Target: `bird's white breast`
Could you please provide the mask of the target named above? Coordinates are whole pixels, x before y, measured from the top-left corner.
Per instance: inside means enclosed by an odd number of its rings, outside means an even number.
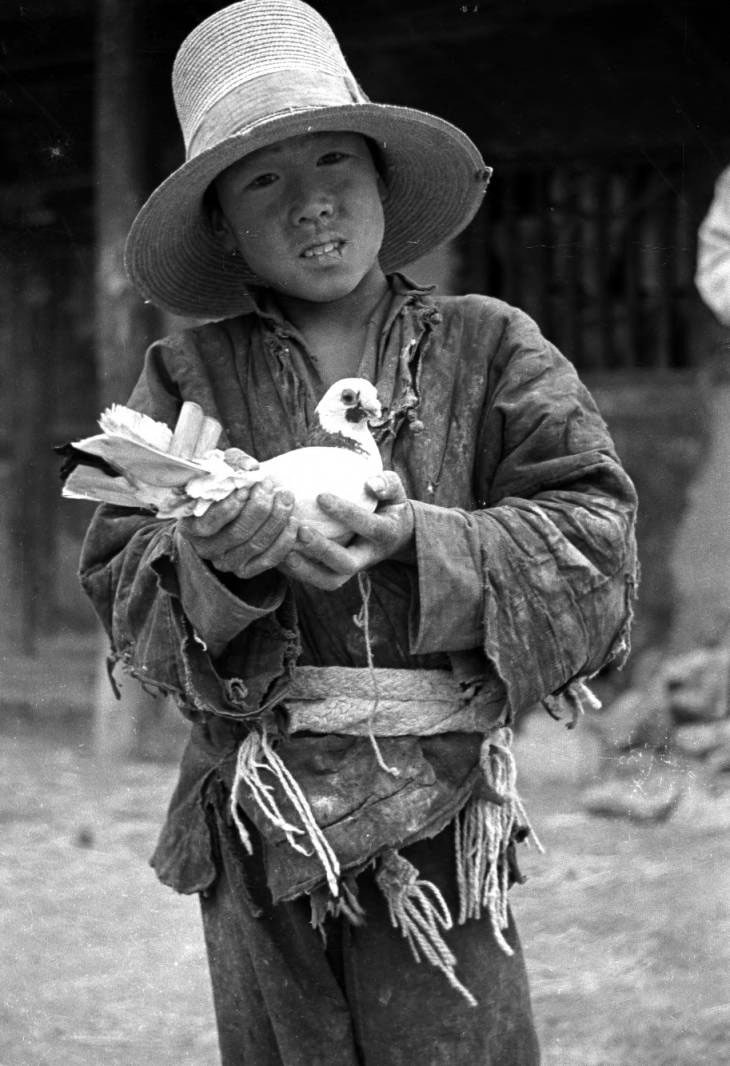
[[[329,447],[304,447],[269,459],[260,463],[260,471],[278,486],[290,490],[295,498],[294,516],[331,539],[343,539],[349,532],[341,524],[323,512],[317,503],[317,497],[324,492],[334,494],[373,512],[378,502],[365,488],[366,479],[383,471],[380,455],[365,455],[345,448]]]

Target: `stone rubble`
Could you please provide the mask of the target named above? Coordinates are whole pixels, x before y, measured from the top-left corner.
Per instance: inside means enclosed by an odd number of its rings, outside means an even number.
[[[581,798],[584,810],[596,815],[628,818],[637,821],[662,821],[673,814],[690,786],[696,791],[699,782],[709,799],[730,789],[730,647],[710,647],[667,658],[653,655],[634,669],[637,683],[585,720],[584,726],[602,742],[607,773],[599,782],[584,789]]]

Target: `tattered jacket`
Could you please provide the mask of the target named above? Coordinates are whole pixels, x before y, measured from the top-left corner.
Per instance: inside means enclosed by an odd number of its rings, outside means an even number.
[[[635,578],[635,496],[599,412],[571,366],[525,314],[493,298],[433,296],[397,277],[374,363],[359,369],[375,383],[388,418],[378,434],[384,465],[397,471],[414,506],[416,566],[385,562],[369,571],[378,611],[373,622],[375,665],[414,668],[449,667],[483,721],[484,733],[625,654]],[[204,808],[230,782],[237,744],[263,715],[278,734],[278,750],[311,799],[328,800],[328,834],[339,841],[343,870],[357,870],[377,852],[441,830],[466,802],[479,780],[479,732],[385,741],[382,755],[402,772],[391,778],[378,767],[365,738],[287,736],[285,707],[288,680],[295,664],[364,666],[365,652],[354,620],[359,604],[354,581],[335,594],[297,587],[275,572],[249,583],[214,573],[177,534],[175,522],[104,505],[91,523],[81,559],[81,580],[111,638],[113,655],[144,683],[173,694],[195,725],[154,861],[159,877],[180,891],[204,890],[216,876]],[[236,446],[262,460],[305,443],[317,399],[316,364],[294,329],[265,301],[249,315],[188,330],[152,345],[130,405],[173,426],[182,401],[193,398],[225,427],[222,445]],[[315,863],[297,860],[244,799],[243,808],[265,837],[269,886],[275,901],[313,890],[322,876]]]

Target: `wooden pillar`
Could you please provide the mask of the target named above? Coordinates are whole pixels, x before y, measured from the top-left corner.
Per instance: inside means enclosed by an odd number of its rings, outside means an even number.
[[[98,0],[95,102],[95,165],[96,187],[95,214],[96,246],[96,347],[99,402],[103,405],[125,401],[138,375],[148,334],[148,324],[144,306],[126,276],[123,265],[123,250],[129,228],[142,201],[144,185],[143,156],[144,129],[140,101],[144,91],[141,81],[143,73],[136,64],[135,33],[139,9],[136,0]]]
[[[56,248],[29,230],[23,233],[6,233],[0,266],[7,283],[0,340],[4,347],[0,378],[6,385],[0,416],[2,423],[0,459],[2,466],[2,549],[7,568],[0,590],[0,636],[16,651],[33,658],[56,622],[56,594],[58,507],[59,499],[57,465],[52,449],[57,400],[56,365],[60,344],[57,326],[57,307],[62,298],[58,290]]]
[[[95,276],[95,325],[97,382],[99,410],[113,402],[125,403],[138,375],[153,323],[141,300],[126,277],[123,264],[123,250],[129,227],[143,199],[144,175],[143,71],[139,62],[135,42],[140,10],[138,0],[98,0],[96,7],[97,23],[95,103],[96,249]],[[100,637],[94,724],[95,749],[102,759],[144,754],[145,723],[159,721],[165,701],[149,696],[131,677],[120,686],[121,699],[116,698],[110,686],[106,664],[108,641]]]

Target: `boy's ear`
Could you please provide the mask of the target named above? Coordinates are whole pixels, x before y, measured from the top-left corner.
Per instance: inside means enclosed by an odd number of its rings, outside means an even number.
[[[219,204],[216,202],[209,206],[209,218],[212,231],[228,255],[238,251],[237,243],[230,225]]]
[[[379,195],[381,202],[385,202],[387,198],[388,194],[388,189],[386,184],[384,180],[380,174],[378,174],[377,181],[377,186]]]

